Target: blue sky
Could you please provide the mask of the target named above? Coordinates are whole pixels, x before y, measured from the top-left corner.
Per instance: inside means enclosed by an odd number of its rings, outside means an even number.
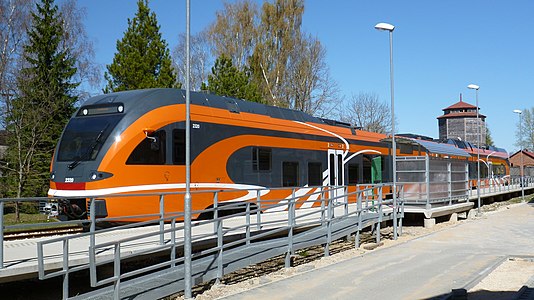
[[[395,92],[395,112],[398,120],[397,133],[416,133],[438,138],[437,116],[442,115],[442,109],[457,102],[462,92],[464,101],[475,105],[475,92],[466,88],[469,83],[480,85],[479,102],[481,113],[487,116],[487,123],[497,146],[504,147],[510,152],[515,151],[515,131],[518,117],[512,110],[533,107],[534,59],[534,17],[534,1],[457,0],[441,1],[400,1],[396,0],[366,1],[339,0],[335,1],[306,1],[303,22],[303,30],[319,37],[327,51],[327,61],[332,76],[338,83],[343,97],[348,98],[361,92],[377,94],[382,101],[390,102],[389,59],[389,42],[387,32],[379,32],[373,28],[376,23],[387,22],[396,26],[393,36]],[[136,11],[136,0],[79,0],[79,6],[87,8],[86,28],[95,45],[97,63],[103,66],[112,62],[117,40],[121,39],[127,27],[127,19],[133,17]],[[152,0],[149,5],[156,14],[164,37],[172,50],[176,46],[178,33],[185,32],[185,1]],[[191,0],[192,33],[199,32],[214,20],[216,11],[223,7],[223,2],[216,0]]]

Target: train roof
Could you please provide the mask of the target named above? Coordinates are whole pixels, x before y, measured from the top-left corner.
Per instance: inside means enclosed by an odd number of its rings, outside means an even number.
[[[277,107],[249,101],[216,95],[205,92],[190,92],[190,100],[191,104],[229,110],[230,112],[237,113],[243,112],[269,116],[273,118],[330,125],[334,126],[350,128],[356,128],[347,123],[333,120],[317,118],[301,111],[281,107]],[[164,88],[156,88],[154,89],[135,90],[118,92],[96,96],[89,99],[84,103],[82,107],[103,105],[110,103],[123,103],[125,112],[127,112],[132,109],[141,109],[147,111],[162,106],[185,102],[185,90]]]

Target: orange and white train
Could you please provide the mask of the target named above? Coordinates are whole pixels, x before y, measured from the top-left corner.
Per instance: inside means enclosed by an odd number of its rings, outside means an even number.
[[[344,123],[314,117],[303,112],[204,93],[191,92],[191,190],[240,190],[223,201],[248,201],[256,198],[242,189],[268,189],[261,199],[283,199],[290,196],[294,188],[302,195],[314,192],[318,187],[367,184],[391,181],[391,143],[385,135],[363,131]],[[90,98],[76,112],[68,123],[56,148],[51,166],[49,195],[68,199],[60,202],[60,217],[64,219],[87,219],[87,199],[96,197],[96,213],[98,218],[153,214],[159,211],[158,197],[105,197],[111,194],[139,194],[161,192],[184,191],[185,184],[185,91],[176,89],[149,89],[106,94]],[[165,200],[165,212],[183,212],[183,198],[174,194]],[[201,210],[212,206],[213,198],[192,197],[192,210]],[[493,165],[504,166],[499,171],[509,175],[507,156],[499,152],[492,155]],[[397,155],[418,155],[427,150],[413,147]],[[448,157],[448,159],[467,159],[464,157]],[[467,160],[477,162],[472,155]]]

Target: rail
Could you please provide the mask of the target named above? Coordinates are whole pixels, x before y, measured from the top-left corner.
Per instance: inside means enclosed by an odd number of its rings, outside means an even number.
[[[151,217],[150,221],[131,223],[115,227],[97,230],[101,222],[125,221],[140,216],[95,219],[95,197],[90,197],[90,220],[67,222],[83,224],[89,227],[89,232],[45,239],[37,242],[38,273],[40,280],[63,276],[63,299],[69,299],[69,276],[76,271],[89,270],[91,286],[96,288],[112,284],[114,299],[120,299],[121,283],[140,275],[163,269],[177,268],[187,259],[199,262],[207,257],[213,257],[214,268],[204,271],[203,281],[213,278],[218,281],[225,274],[245,265],[227,265],[227,256],[238,247],[253,248],[275,238],[284,237],[285,266],[289,268],[294,252],[305,246],[299,239],[300,233],[311,229],[320,230],[321,238],[315,243],[324,245],[324,255],[329,255],[329,246],[335,236],[354,233],[355,237],[355,247],[359,247],[360,233],[366,226],[375,225],[376,241],[380,241],[380,226],[382,221],[398,217],[399,222],[392,225],[402,228],[403,202],[403,189],[400,185],[398,202],[394,203],[385,192],[390,190],[388,185],[381,184],[356,188],[350,193],[347,187],[317,187],[290,190],[290,196],[274,200],[265,199],[264,194],[280,191],[285,189],[264,189],[246,190],[247,194],[255,196],[247,202],[223,202],[226,193],[236,192],[224,190],[192,192],[193,202],[196,197],[209,195],[213,202],[212,208],[193,212],[193,215],[210,216],[206,219],[194,221],[190,224],[183,223],[183,212],[165,212],[165,200],[183,192],[129,195],[109,195],[104,198],[135,196],[137,202],[144,198],[157,196],[159,200],[159,212],[141,217]],[[121,263],[128,259],[155,253],[167,253],[168,259],[151,265],[129,270],[121,270]],[[210,247],[199,247],[190,258],[181,256],[184,244],[183,233],[186,226],[191,226],[194,244],[214,244]],[[41,201],[47,198],[22,199],[0,199],[0,211],[6,201]],[[113,273],[109,276],[99,273],[99,267],[112,265]],[[60,246],[62,250],[60,259],[50,253],[52,246]],[[120,232],[137,229],[136,236],[122,237]],[[0,227],[0,242],[3,250],[3,227]],[[349,226],[340,230],[338,225],[346,221]],[[269,258],[262,254],[257,262]],[[80,261],[80,257],[89,257],[88,261]],[[3,269],[3,251],[0,255]]]

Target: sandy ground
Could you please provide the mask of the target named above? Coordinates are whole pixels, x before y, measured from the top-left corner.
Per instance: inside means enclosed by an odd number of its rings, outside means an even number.
[[[481,300],[485,298],[481,293],[479,298],[475,292],[484,291],[498,292],[502,295],[492,294],[492,300],[502,300],[509,299],[510,294],[505,292],[516,292],[524,285],[525,285],[534,274],[534,262],[530,260],[518,258],[511,258],[505,261],[468,292],[474,296],[469,296],[469,300]]]
[[[297,253],[304,258],[304,262],[296,262],[297,266],[287,269],[283,267],[283,258],[275,258],[267,262],[239,271],[226,275],[220,284],[206,284],[195,287],[193,296],[198,300],[218,299],[245,291],[261,285],[280,280],[305,272],[323,267],[362,255],[377,248],[390,247],[410,240],[419,237],[455,226],[462,222],[476,222],[477,216],[474,219],[439,223],[432,228],[425,228],[421,226],[404,226],[400,237],[396,240],[389,239],[392,235],[392,228],[388,227],[381,230],[382,238],[380,245],[373,243],[374,236],[368,236],[365,242],[363,237],[361,248],[354,249],[354,241],[339,241],[331,247],[332,252],[338,252],[327,257],[322,257],[322,248],[318,247],[304,250]],[[506,261],[495,269],[490,275],[486,277],[469,292],[482,290],[491,291],[518,291],[534,274],[534,262],[518,259]],[[509,202],[498,202],[483,206],[483,214],[492,214],[504,209],[509,209],[511,205],[519,205]],[[172,299],[184,299],[182,295]],[[469,296],[470,300],[476,298]]]

